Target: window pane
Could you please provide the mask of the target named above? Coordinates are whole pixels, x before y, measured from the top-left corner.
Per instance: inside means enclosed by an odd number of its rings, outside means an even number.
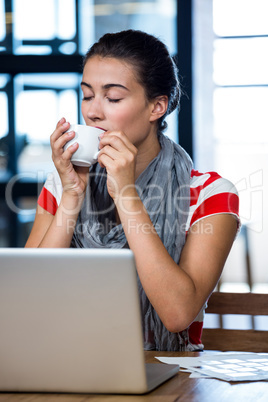
[[[15,79],[14,85],[15,89],[15,111],[16,135],[22,137],[25,145],[19,157],[18,164],[19,173],[36,171],[36,169],[49,172],[53,167],[51,158],[50,137],[59,119],[64,116],[69,121],[75,123],[79,122],[78,104],[79,89],[81,78],[79,74],[20,74]]]
[[[249,38],[245,39],[221,39],[214,41],[214,75],[213,77],[216,84],[221,85],[237,85],[268,84],[268,38]]]
[[[59,39],[71,40],[74,37],[76,33],[75,8],[75,1],[71,0],[58,0],[58,14],[57,35]]]
[[[220,36],[234,36],[257,35],[268,35],[268,30],[267,20],[268,12],[268,0],[213,0],[213,25],[215,33]]]
[[[77,74],[20,74],[15,79],[15,90],[17,95],[15,100],[16,104],[16,130],[17,134],[26,135],[27,142],[36,141],[44,143],[49,143],[49,139],[50,135],[54,129],[56,124],[60,117],[64,116],[70,121],[77,122],[78,118],[78,97],[77,93],[81,77]]]
[[[94,43],[95,39],[95,25],[94,4],[94,0],[80,0],[78,3],[78,14],[79,22],[78,26],[79,40],[79,53],[83,55],[87,52],[88,48]]]
[[[7,170],[7,165],[8,145],[7,141],[8,127],[8,103],[7,94],[4,92],[0,91],[0,108],[1,112],[0,127],[0,176],[6,172]]]
[[[53,39],[56,34],[56,14],[55,5],[53,0],[14,0],[14,7],[13,11],[14,21],[14,33],[15,39],[20,40],[35,39],[33,40],[42,39]]]
[[[1,113],[0,124],[0,177],[4,176],[7,170],[7,166],[8,144],[8,133],[9,129],[8,122],[8,100],[7,85],[10,79],[9,75],[5,74],[0,74],[0,109]]]
[[[4,40],[6,34],[5,19],[5,13],[4,0],[0,0],[0,42]]]
[[[45,55],[53,53],[73,54],[78,52],[83,55],[88,49],[99,37],[108,32],[114,32],[126,29],[140,29],[156,35],[166,43],[172,53],[176,52],[176,0],[170,0],[128,1],[94,0],[12,0],[12,14],[13,30],[13,49],[6,50],[15,54],[36,54]],[[5,29],[4,1],[0,0],[0,42],[5,39]],[[5,50],[6,43],[3,43],[2,50]],[[78,15],[76,19],[76,4],[77,5]]]
[[[49,142],[49,133],[51,133],[52,125],[52,121],[56,122],[57,110],[57,93],[52,90],[46,90],[33,90],[21,91],[16,98],[16,132],[22,135],[26,135],[27,141],[35,141],[47,143]]]
[[[96,16],[95,21],[95,35],[97,39],[105,33],[118,31],[126,29],[139,29],[155,35],[164,41],[168,45],[171,52],[174,52],[176,48],[176,0],[160,0],[142,1],[130,2],[125,0],[118,2],[102,1],[95,1],[95,8],[94,8]]]
[[[8,100],[7,95],[5,92],[1,92],[1,89],[0,92],[0,108],[1,112],[0,127],[0,138],[1,138],[7,135],[8,131]]]
[[[239,193],[239,206],[242,223],[247,225],[248,229],[251,262],[254,269],[254,281],[261,283],[267,282],[267,274],[268,254],[263,252],[266,248],[268,223],[266,209],[268,194],[267,182],[268,166],[268,122],[267,113],[268,103],[267,54],[268,46],[266,37],[247,38],[242,36],[268,35],[267,12],[268,0],[210,0],[206,1],[194,0],[193,49],[194,96],[195,164],[202,171],[215,170],[235,184]],[[239,246],[240,235],[233,245],[224,270],[227,274],[228,280],[234,282],[243,282],[246,270],[244,254],[244,238],[243,247]],[[233,36],[215,40],[215,34],[223,36]],[[223,282],[227,278],[223,272]]]
[[[267,112],[268,106],[268,87],[251,87],[249,88],[220,88],[214,91],[214,120],[215,134],[216,138],[223,142],[244,143],[268,142],[268,116]]]
[[[74,41],[65,43],[60,41],[66,40],[75,40],[76,31],[75,4],[75,0],[14,0],[13,5],[13,14],[14,54],[49,54],[53,52],[60,52],[70,54],[77,51],[77,45]]]

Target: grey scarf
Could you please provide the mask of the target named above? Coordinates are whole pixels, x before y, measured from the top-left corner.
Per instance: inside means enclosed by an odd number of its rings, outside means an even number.
[[[185,230],[189,210],[190,190],[190,175],[192,167],[192,163],[187,153],[179,146],[164,135],[160,133],[159,138],[161,149],[158,155],[138,178],[135,185],[141,199],[157,232],[168,252],[175,262],[178,264],[182,248],[185,242]],[[83,206],[79,215],[72,241],[71,247],[90,248],[123,248],[128,246],[122,225],[116,225],[114,204],[108,193],[106,183],[106,171],[97,164],[90,169],[90,181]],[[149,350],[185,350],[188,342],[188,330],[178,334],[171,333],[165,328],[148,299],[138,278],[138,285],[140,297],[144,335],[144,349]]]

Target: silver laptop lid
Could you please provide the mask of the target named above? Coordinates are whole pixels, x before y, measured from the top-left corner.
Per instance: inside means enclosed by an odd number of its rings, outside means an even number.
[[[16,391],[140,393],[147,391],[139,301],[137,287],[137,276],[133,254],[130,250],[64,249],[0,249],[0,391]]]

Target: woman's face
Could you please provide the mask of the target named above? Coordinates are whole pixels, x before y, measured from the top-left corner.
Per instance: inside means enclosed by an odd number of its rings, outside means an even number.
[[[101,128],[105,130],[118,131],[123,131],[132,143],[137,146],[149,135],[155,135],[157,128],[157,122],[152,116],[152,111],[154,108],[153,102],[149,102],[146,97],[144,89],[137,79],[132,66],[115,58],[102,58],[98,56],[94,56],[87,61],[84,68],[81,86],[83,92],[82,113],[85,121],[87,125]]]

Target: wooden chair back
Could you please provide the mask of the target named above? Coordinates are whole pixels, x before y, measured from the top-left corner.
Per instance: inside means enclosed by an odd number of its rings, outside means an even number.
[[[263,352],[268,353],[268,327],[267,331],[255,330],[235,330],[219,328],[203,328],[202,340],[205,350],[234,351],[244,351],[260,353]],[[227,314],[248,315],[268,315],[268,294],[244,293],[235,293],[213,292],[208,301],[208,307],[206,310],[206,314],[216,314],[223,315]]]

